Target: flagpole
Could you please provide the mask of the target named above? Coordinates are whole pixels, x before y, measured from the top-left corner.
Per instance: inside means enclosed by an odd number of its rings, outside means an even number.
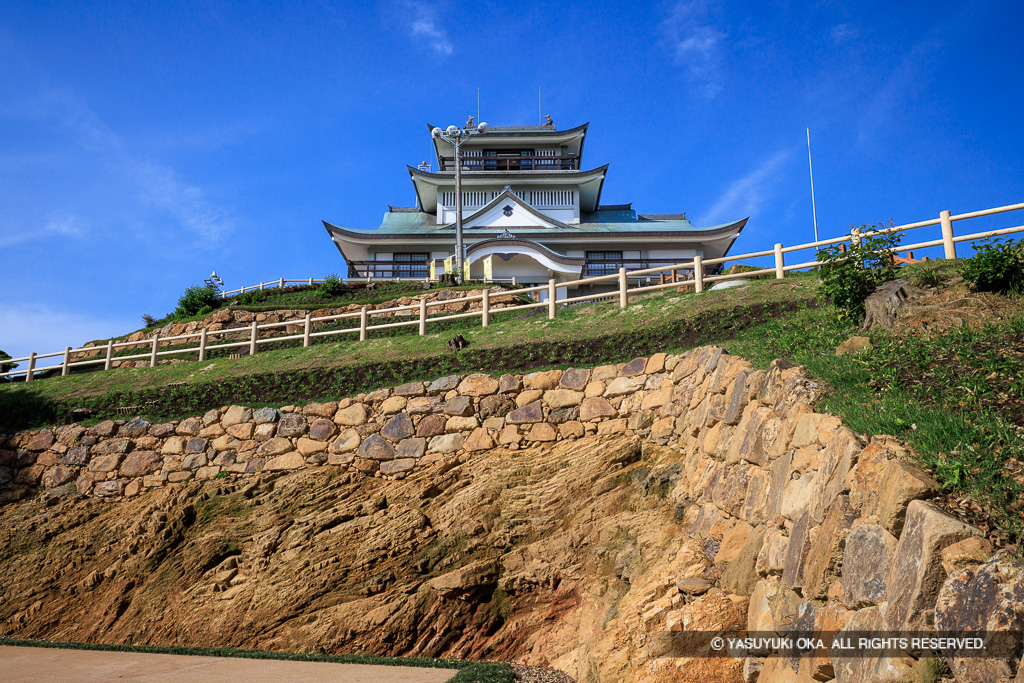
[[[816,244],[819,240],[818,235],[818,230],[816,216],[816,210],[814,194],[813,175],[813,169],[811,159],[809,128],[806,128],[808,152],[808,156],[810,177],[810,183],[812,199],[812,212],[814,228],[814,240]],[[816,252],[820,252],[820,247],[816,246]]]

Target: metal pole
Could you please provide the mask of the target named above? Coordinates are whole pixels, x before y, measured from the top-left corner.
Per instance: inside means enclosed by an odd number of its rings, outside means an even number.
[[[455,163],[456,195],[456,282],[462,282],[463,274],[463,245],[462,222],[462,213],[463,209],[461,187],[461,144],[462,140],[460,134],[456,134],[453,139]]]
[[[816,217],[816,210],[814,194],[813,177],[813,170],[811,160],[811,154],[809,132],[809,128],[806,129],[807,135],[808,155],[810,176],[810,180],[812,199],[812,212],[814,227],[814,240],[816,244],[819,241]],[[820,247],[816,245],[816,252],[820,252]]]

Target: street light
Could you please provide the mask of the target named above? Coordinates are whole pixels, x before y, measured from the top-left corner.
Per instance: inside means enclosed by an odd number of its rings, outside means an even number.
[[[451,124],[446,130],[436,127],[431,130],[432,138],[440,138],[453,146],[454,152],[456,189],[456,250],[455,267],[457,280],[461,281],[464,275],[463,271],[464,249],[463,244],[462,225],[461,160],[461,146],[464,141],[472,136],[485,133],[488,127],[488,123],[482,122],[474,126],[471,117],[466,126],[462,128]]]

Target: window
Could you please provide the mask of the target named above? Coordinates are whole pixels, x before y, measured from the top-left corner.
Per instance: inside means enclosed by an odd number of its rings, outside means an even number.
[[[427,253],[394,253],[393,256],[395,277],[404,278],[424,278],[428,276],[429,272],[428,262],[430,255]]]
[[[622,251],[586,251],[587,271],[587,276],[597,276],[614,275],[623,264]]]

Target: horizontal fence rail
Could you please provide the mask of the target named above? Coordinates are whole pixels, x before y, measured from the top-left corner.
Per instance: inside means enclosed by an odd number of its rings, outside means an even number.
[[[489,325],[492,312],[512,312],[546,307],[549,319],[555,319],[559,307],[617,299],[621,308],[627,307],[630,294],[644,293],[670,288],[691,288],[699,294],[708,284],[772,273],[781,280],[787,272],[818,266],[817,260],[786,264],[786,254],[860,240],[861,238],[939,225],[942,237],[893,248],[894,252],[942,245],[945,259],[957,259],[956,247],[959,243],[1024,232],[1024,225],[955,236],[953,229],[954,222],[1024,209],[1024,202],[995,208],[955,215],[943,210],[938,218],[904,225],[865,231],[855,229],[845,236],[786,247],[779,242],[773,249],[712,259],[696,256],[689,261],[660,265],[661,259],[647,259],[643,265],[659,263],[652,267],[630,270],[623,266],[615,273],[565,282],[552,279],[546,284],[502,290],[500,296],[534,295],[536,302],[491,308],[491,292],[436,301],[421,299],[417,304],[371,310],[365,306],[359,311],[314,318],[308,312],[304,319],[262,324],[213,331],[205,330],[163,338],[158,333],[148,340],[114,342],[98,347],[81,347],[11,359],[3,362],[28,363],[26,368],[0,373],[0,377],[24,376],[30,382],[37,373],[59,370],[64,377],[74,368],[100,364],[107,371],[117,362],[148,359],[151,366],[156,366],[161,356],[191,355],[203,362],[211,351],[247,348],[249,355],[256,354],[260,345],[301,339],[305,348],[316,338],[358,334],[360,342],[366,340],[371,331],[417,325],[419,335],[426,335],[430,324],[479,316],[483,328]],[[726,262],[774,256],[774,266],[741,273],[708,275]],[[223,297],[271,287],[282,288],[290,284],[314,285],[325,280],[314,278],[296,280],[281,278],[275,281],[221,293]],[[613,285],[613,290],[558,299],[558,290],[593,284]],[[479,310],[430,316],[429,308],[481,302]],[[302,333],[260,339],[260,331],[302,325]],[[359,319],[359,327],[312,331],[313,326],[349,319]],[[160,350],[161,345],[199,340],[198,345],[179,349]],[[147,352],[115,357],[117,349],[148,347]],[[399,318],[408,319],[370,325],[372,318]],[[61,358],[57,365],[38,366],[39,360]],[[95,357],[72,361],[74,354],[88,354]],[[659,275],[661,283],[640,285],[644,278],[649,283]],[[247,340],[233,341],[239,335],[247,335]],[[677,270],[686,273],[686,279],[676,276]],[[408,278],[409,281],[423,282],[423,278]]]

